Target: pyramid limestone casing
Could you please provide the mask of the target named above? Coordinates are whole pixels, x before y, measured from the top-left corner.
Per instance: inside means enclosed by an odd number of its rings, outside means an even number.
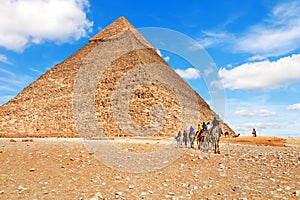
[[[156,52],[154,48],[143,38],[125,18],[121,17],[92,38],[88,44],[61,63],[55,66],[27,87],[14,98],[0,107],[0,137],[81,137],[78,131],[93,137],[97,137],[98,127],[108,136],[125,135],[130,135],[131,130],[142,131],[144,127],[154,127],[164,119],[164,123],[154,130],[153,135],[168,136],[176,134],[178,130],[188,129],[190,125],[196,127],[198,123],[203,121],[208,122],[215,116],[219,117],[212,111],[208,105],[186,82],[181,79]],[[154,116],[151,109],[156,109],[155,105],[161,105],[164,117]],[[97,77],[92,85],[87,85],[80,77]],[[220,122],[224,132],[234,133],[227,124]],[[80,128],[91,121],[95,121],[95,127]],[[93,108],[85,107],[85,101],[93,101]],[[93,87],[97,90],[93,93],[85,95],[85,92],[93,89]],[[117,101],[127,97],[127,101],[123,104]],[[94,109],[93,114],[89,113],[87,109]],[[142,85],[139,87],[133,86],[138,82]],[[187,102],[192,98],[194,102]],[[182,107],[183,100],[186,106]],[[156,121],[152,117],[158,117]],[[180,89],[186,88],[185,92]],[[81,72],[84,68],[88,69]]]

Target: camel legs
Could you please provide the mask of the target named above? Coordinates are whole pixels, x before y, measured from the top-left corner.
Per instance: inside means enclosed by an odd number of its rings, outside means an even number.
[[[219,142],[215,142],[214,147],[214,153],[217,154],[217,153],[220,154],[219,146]]]

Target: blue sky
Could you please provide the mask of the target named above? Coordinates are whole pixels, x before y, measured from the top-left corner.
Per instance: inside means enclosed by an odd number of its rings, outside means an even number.
[[[177,31],[186,35],[198,42],[207,52],[215,63],[217,68],[219,77],[226,94],[226,112],[225,119],[237,133],[250,136],[252,128],[256,127],[258,135],[267,135],[300,137],[300,6],[300,1],[254,0],[239,1],[235,0],[220,1],[214,0],[188,1],[115,1],[61,0],[36,0],[18,1],[2,0],[0,6],[0,104],[3,104],[16,95],[24,88],[48,70],[71,55],[87,43],[89,38],[121,16],[125,16],[136,28],[151,27],[161,27]],[[170,53],[161,51],[162,56],[209,104],[211,100],[209,86],[203,83],[204,71],[196,70]]]

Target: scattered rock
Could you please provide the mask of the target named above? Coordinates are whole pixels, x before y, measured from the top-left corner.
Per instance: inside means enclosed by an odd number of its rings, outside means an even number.
[[[241,188],[237,186],[236,186],[231,189],[235,192],[239,190]]]
[[[4,194],[4,190],[0,190],[0,194]]]
[[[96,196],[99,200],[99,198],[102,199],[104,198],[102,194],[103,193],[98,192],[95,194],[95,198]]]
[[[36,168],[30,168],[29,171],[32,172],[36,171]]]
[[[115,195],[122,196],[123,193],[121,192],[116,192]]]
[[[127,181],[130,181],[130,178],[128,177],[127,176],[125,180]]]
[[[220,164],[219,167],[219,169],[225,169],[225,166],[222,164]]]
[[[27,188],[21,185],[18,187],[18,190],[22,191],[26,191],[27,189]]]
[[[143,198],[148,194],[145,192],[143,192],[139,195]]]
[[[25,142],[33,142],[33,139],[23,139],[20,141]]]
[[[46,194],[50,193],[46,190],[42,192],[44,193],[42,194]]]
[[[296,196],[300,196],[300,190],[297,190],[292,193]]]
[[[275,179],[274,178],[270,178],[271,181],[274,182],[275,182]]]
[[[135,186],[131,184],[129,185],[128,186],[129,189],[133,189],[134,187]]]
[[[224,172],[220,172],[220,176],[224,177],[225,175],[226,177],[226,173]]]
[[[149,195],[150,194],[153,194],[154,192],[150,190],[148,190]]]
[[[175,193],[171,192],[168,192],[168,195],[173,196],[175,196]]]
[[[9,142],[18,142],[14,139],[10,139]]]

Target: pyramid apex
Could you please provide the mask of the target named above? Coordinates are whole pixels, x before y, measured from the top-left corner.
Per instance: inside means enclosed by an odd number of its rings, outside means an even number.
[[[134,29],[135,29],[127,19],[123,16],[119,17],[119,18],[109,25],[104,29],[91,38],[89,41],[92,42],[102,41],[110,38],[114,36],[127,30]]]

